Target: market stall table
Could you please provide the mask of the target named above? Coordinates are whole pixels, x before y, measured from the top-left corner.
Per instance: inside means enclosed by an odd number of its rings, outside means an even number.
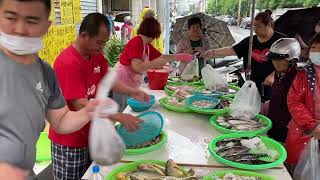
[[[193,167],[198,175],[203,176],[213,172],[232,168],[218,162],[211,156],[208,150],[208,146],[209,142],[221,133],[214,129],[210,124],[209,120],[210,116],[206,115],[201,115],[194,113],[178,113],[167,110],[162,107],[158,103],[148,111],[155,111],[160,113],[164,118],[165,123],[164,128],[168,135],[168,140],[166,144],[157,150],[145,154],[137,155],[125,155],[122,160],[125,162],[140,160],[159,160],[166,161],[169,159],[173,159],[176,163],[198,165],[200,167]],[[283,166],[272,169],[258,171],[262,173],[273,176],[277,179],[286,180],[290,180],[292,179],[284,166]],[[113,166],[105,167],[101,167],[101,173],[104,177],[116,167],[124,163],[122,162]],[[148,93],[155,95],[157,100],[158,100],[165,95],[164,91],[159,91],[147,90]],[[91,175],[92,164],[85,174],[82,179],[88,179]],[[136,115],[140,114],[132,111],[130,107],[127,107],[124,112]],[[189,165],[184,167],[189,168]]]

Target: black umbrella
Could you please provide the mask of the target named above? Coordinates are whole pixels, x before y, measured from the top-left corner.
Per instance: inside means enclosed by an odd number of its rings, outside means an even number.
[[[188,37],[188,20],[193,17],[198,17],[202,20],[204,38],[209,42],[211,48],[219,48],[223,47],[230,46],[235,42],[227,25],[227,23],[222,21],[218,19],[203,13],[198,13],[183,17],[177,19],[175,25],[174,24],[174,29],[171,35],[171,40],[176,44],[178,44],[180,40]]]
[[[275,21],[275,25],[274,29],[279,32],[283,33],[290,37],[294,37],[297,34],[299,34],[304,42],[307,43],[309,42],[311,38],[315,33],[314,29],[316,25],[317,21],[319,21],[320,19],[320,7],[313,7],[315,8],[310,8],[294,10],[290,10],[288,11]]]

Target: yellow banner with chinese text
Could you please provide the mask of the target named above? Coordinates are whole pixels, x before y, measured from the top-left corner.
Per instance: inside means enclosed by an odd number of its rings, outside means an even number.
[[[40,58],[41,58],[50,64],[53,65],[54,62],[57,56],[76,39],[76,29],[74,24],[70,24],[70,25],[51,26],[47,34],[44,36],[43,41],[45,48],[41,51],[39,53]]]

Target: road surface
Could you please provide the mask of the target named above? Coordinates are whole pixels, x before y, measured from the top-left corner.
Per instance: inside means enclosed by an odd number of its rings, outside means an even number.
[[[248,29],[243,29],[237,26],[228,26],[230,31],[236,42],[237,43],[241,41],[243,39],[249,36],[250,34],[250,30]]]

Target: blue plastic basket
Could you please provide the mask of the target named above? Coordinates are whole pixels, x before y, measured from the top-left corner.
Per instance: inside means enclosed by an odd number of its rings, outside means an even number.
[[[186,99],[186,104],[188,108],[190,107],[198,109],[212,109],[216,108],[216,107],[220,102],[220,100],[216,98],[209,97],[200,95],[193,95],[195,96],[191,96]],[[204,100],[212,102],[213,104],[212,106],[207,108],[203,108],[197,107],[191,104],[195,101],[199,101],[200,100]]]
[[[119,134],[122,138],[124,142],[127,146],[134,146],[142,144],[146,142],[150,141],[158,136],[162,131],[164,122],[163,118],[159,113],[150,111],[151,112],[146,112],[136,117],[140,118],[144,121],[138,125],[140,125],[140,127],[137,131],[133,132],[129,132],[121,125],[117,130]]]
[[[133,98],[129,98],[127,101],[127,103],[131,108],[134,112],[140,112],[145,111],[151,108],[155,103],[155,96],[153,95],[149,95],[150,99],[150,101],[148,102],[141,102]]]
[[[223,93],[221,92],[215,92],[207,93],[195,91],[196,92],[193,92],[194,95],[203,96],[215,98],[219,98],[218,99],[222,97],[223,95]]]

